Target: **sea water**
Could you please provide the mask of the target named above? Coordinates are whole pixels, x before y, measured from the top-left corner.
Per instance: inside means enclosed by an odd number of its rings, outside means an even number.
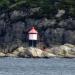
[[[48,59],[40,58],[12,58],[7,57],[3,58],[0,58],[0,75],[75,75],[75,59],[73,58],[74,59],[60,58],[52,58]]]

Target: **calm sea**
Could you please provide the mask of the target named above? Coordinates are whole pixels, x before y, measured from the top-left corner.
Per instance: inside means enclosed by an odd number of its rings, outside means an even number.
[[[36,58],[37,59],[29,58],[0,58],[0,75],[75,75],[75,59],[74,58],[72,59],[61,58],[63,59],[60,58],[56,58],[44,59],[40,58],[42,59],[38,58],[40,59]]]

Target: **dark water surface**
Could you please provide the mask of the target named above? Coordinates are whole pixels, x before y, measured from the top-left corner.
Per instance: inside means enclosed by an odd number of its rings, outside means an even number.
[[[43,59],[39,59],[27,58],[29,59],[25,58],[0,58],[0,75],[75,75],[75,59],[67,59],[63,58],[61,59],[62,58],[57,58]]]

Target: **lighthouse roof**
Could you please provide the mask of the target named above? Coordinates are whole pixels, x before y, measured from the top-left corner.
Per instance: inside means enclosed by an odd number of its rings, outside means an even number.
[[[28,33],[31,34],[29,33],[36,34],[38,33],[36,29],[33,27],[32,28]]]

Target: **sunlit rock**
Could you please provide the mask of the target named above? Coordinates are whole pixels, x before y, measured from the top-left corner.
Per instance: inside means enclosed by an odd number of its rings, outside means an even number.
[[[58,10],[58,14],[57,12],[56,17],[61,17],[64,13],[65,15],[65,10],[61,9],[62,10]]]
[[[5,57],[7,55],[1,52],[0,53],[0,57]]]
[[[36,57],[41,57],[41,55],[43,51],[37,48],[30,47],[29,49],[28,47],[28,50],[31,55],[31,56]]]
[[[56,57],[56,55],[48,52],[47,51],[43,51],[42,53],[42,57],[49,57],[47,58],[52,57]]]

